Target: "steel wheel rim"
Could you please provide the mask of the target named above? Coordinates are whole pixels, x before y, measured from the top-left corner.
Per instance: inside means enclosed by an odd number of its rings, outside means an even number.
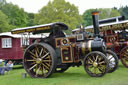
[[[109,70],[112,70],[116,65],[116,61],[112,54],[108,54],[107,52],[107,57],[109,61]]]
[[[128,68],[128,46],[127,48],[123,49],[121,53],[121,56],[120,56],[122,64],[126,67]]]
[[[95,53],[92,54],[86,58],[85,63],[85,68],[87,69],[88,73],[93,75],[94,76],[101,76],[106,73],[106,69],[107,65],[106,60],[105,60],[103,56],[102,58],[102,55]]]
[[[32,46],[28,49],[26,51],[24,55],[24,65],[26,70],[30,75],[31,77],[35,77],[39,78],[43,77],[44,78],[48,76],[52,68],[52,62],[53,64],[52,59],[52,58],[49,51],[46,49],[48,48],[46,48],[41,45],[36,45]]]

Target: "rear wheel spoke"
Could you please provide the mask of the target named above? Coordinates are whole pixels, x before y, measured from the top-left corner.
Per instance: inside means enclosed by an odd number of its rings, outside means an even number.
[[[29,71],[33,69],[33,68],[37,66],[37,64],[33,65],[29,70]]]

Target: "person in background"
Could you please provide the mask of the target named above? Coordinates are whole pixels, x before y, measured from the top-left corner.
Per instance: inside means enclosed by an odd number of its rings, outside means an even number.
[[[13,62],[11,61],[7,61],[9,62],[5,65],[7,66],[1,67],[0,68],[0,74],[3,75],[4,75],[5,71],[10,71],[11,70],[13,66]]]

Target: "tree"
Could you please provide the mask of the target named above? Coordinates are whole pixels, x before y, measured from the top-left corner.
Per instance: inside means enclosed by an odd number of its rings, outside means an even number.
[[[99,9],[90,9],[84,12],[83,17],[82,15],[83,19],[83,23],[82,21],[83,26],[93,25],[92,24],[92,17],[91,12],[95,11],[99,11],[99,19],[111,18],[112,17],[120,16],[120,12],[119,14],[118,10],[110,8],[103,8],[105,9],[101,8]]]
[[[119,11],[122,16],[125,16],[126,19],[128,19],[128,6],[123,7],[119,8]]]
[[[99,19],[111,18],[112,17],[120,16],[120,12],[119,14],[118,10],[111,8],[103,8],[105,9],[99,8],[101,9],[98,9],[100,13],[99,15]]]
[[[35,25],[34,22],[34,15],[36,14],[32,13],[27,13],[28,18],[27,19],[27,26],[31,26]]]
[[[0,0],[0,8],[7,3],[6,0]]]
[[[16,5],[14,5],[11,3],[6,3],[4,4],[0,7],[0,9],[1,11],[8,16],[9,20],[9,24],[10,24],[17,27],[22,27],[26,26],[27,22],[27,15],[24,10],[25,9],[20,8]]]
[[[10,25],[8,23],[8,18],[1,10],[0,12],[0,33],[3,32],[10,31]]]
[[[82,24],[84,27],[92,24],[92,18],[91,14],[93,11],[97,11],[97,9],[88,9],[90,10],[86,10],[83,14],[82,17],[83,19]]]
[[[40,10],[38,14],[35,15],[35,20],[34,20],[36,24],[42,24],[56,22],[63,22],[69,26],[70,30],[75,29],[77,25],[81,23],[82,19],[80,15],[79,14],[78,8],[74,5],[69,3],[70,2],[65,2],[65,0],[53,0],[53,2],[49,1],[49,3]]]

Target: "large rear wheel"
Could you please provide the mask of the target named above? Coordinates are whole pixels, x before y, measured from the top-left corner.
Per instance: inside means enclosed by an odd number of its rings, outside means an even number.
[[[24,61],[23,61],[24,63],[24,67],[27,72],[31,77],[38,78],[46,78],[50,76],[55,70],[57,63],[56,65],[57,59],[56,54],[53,48],[49,45],[45,43],[38,43],[34,44],[30,46],[25,50],[24,57]]]
[[[95,77],[100,77],[104,75],[107,71],[109,68],[108,64],[108,60],[104,54],[100,52],[96,51],[92,52],[91,52],[85,56],[84,61],[84,67],[86,71],[90,76]]]
[[[120,53],[120,58],[123,65],[128,68],[128,47],[126,47],[122,49]]]

